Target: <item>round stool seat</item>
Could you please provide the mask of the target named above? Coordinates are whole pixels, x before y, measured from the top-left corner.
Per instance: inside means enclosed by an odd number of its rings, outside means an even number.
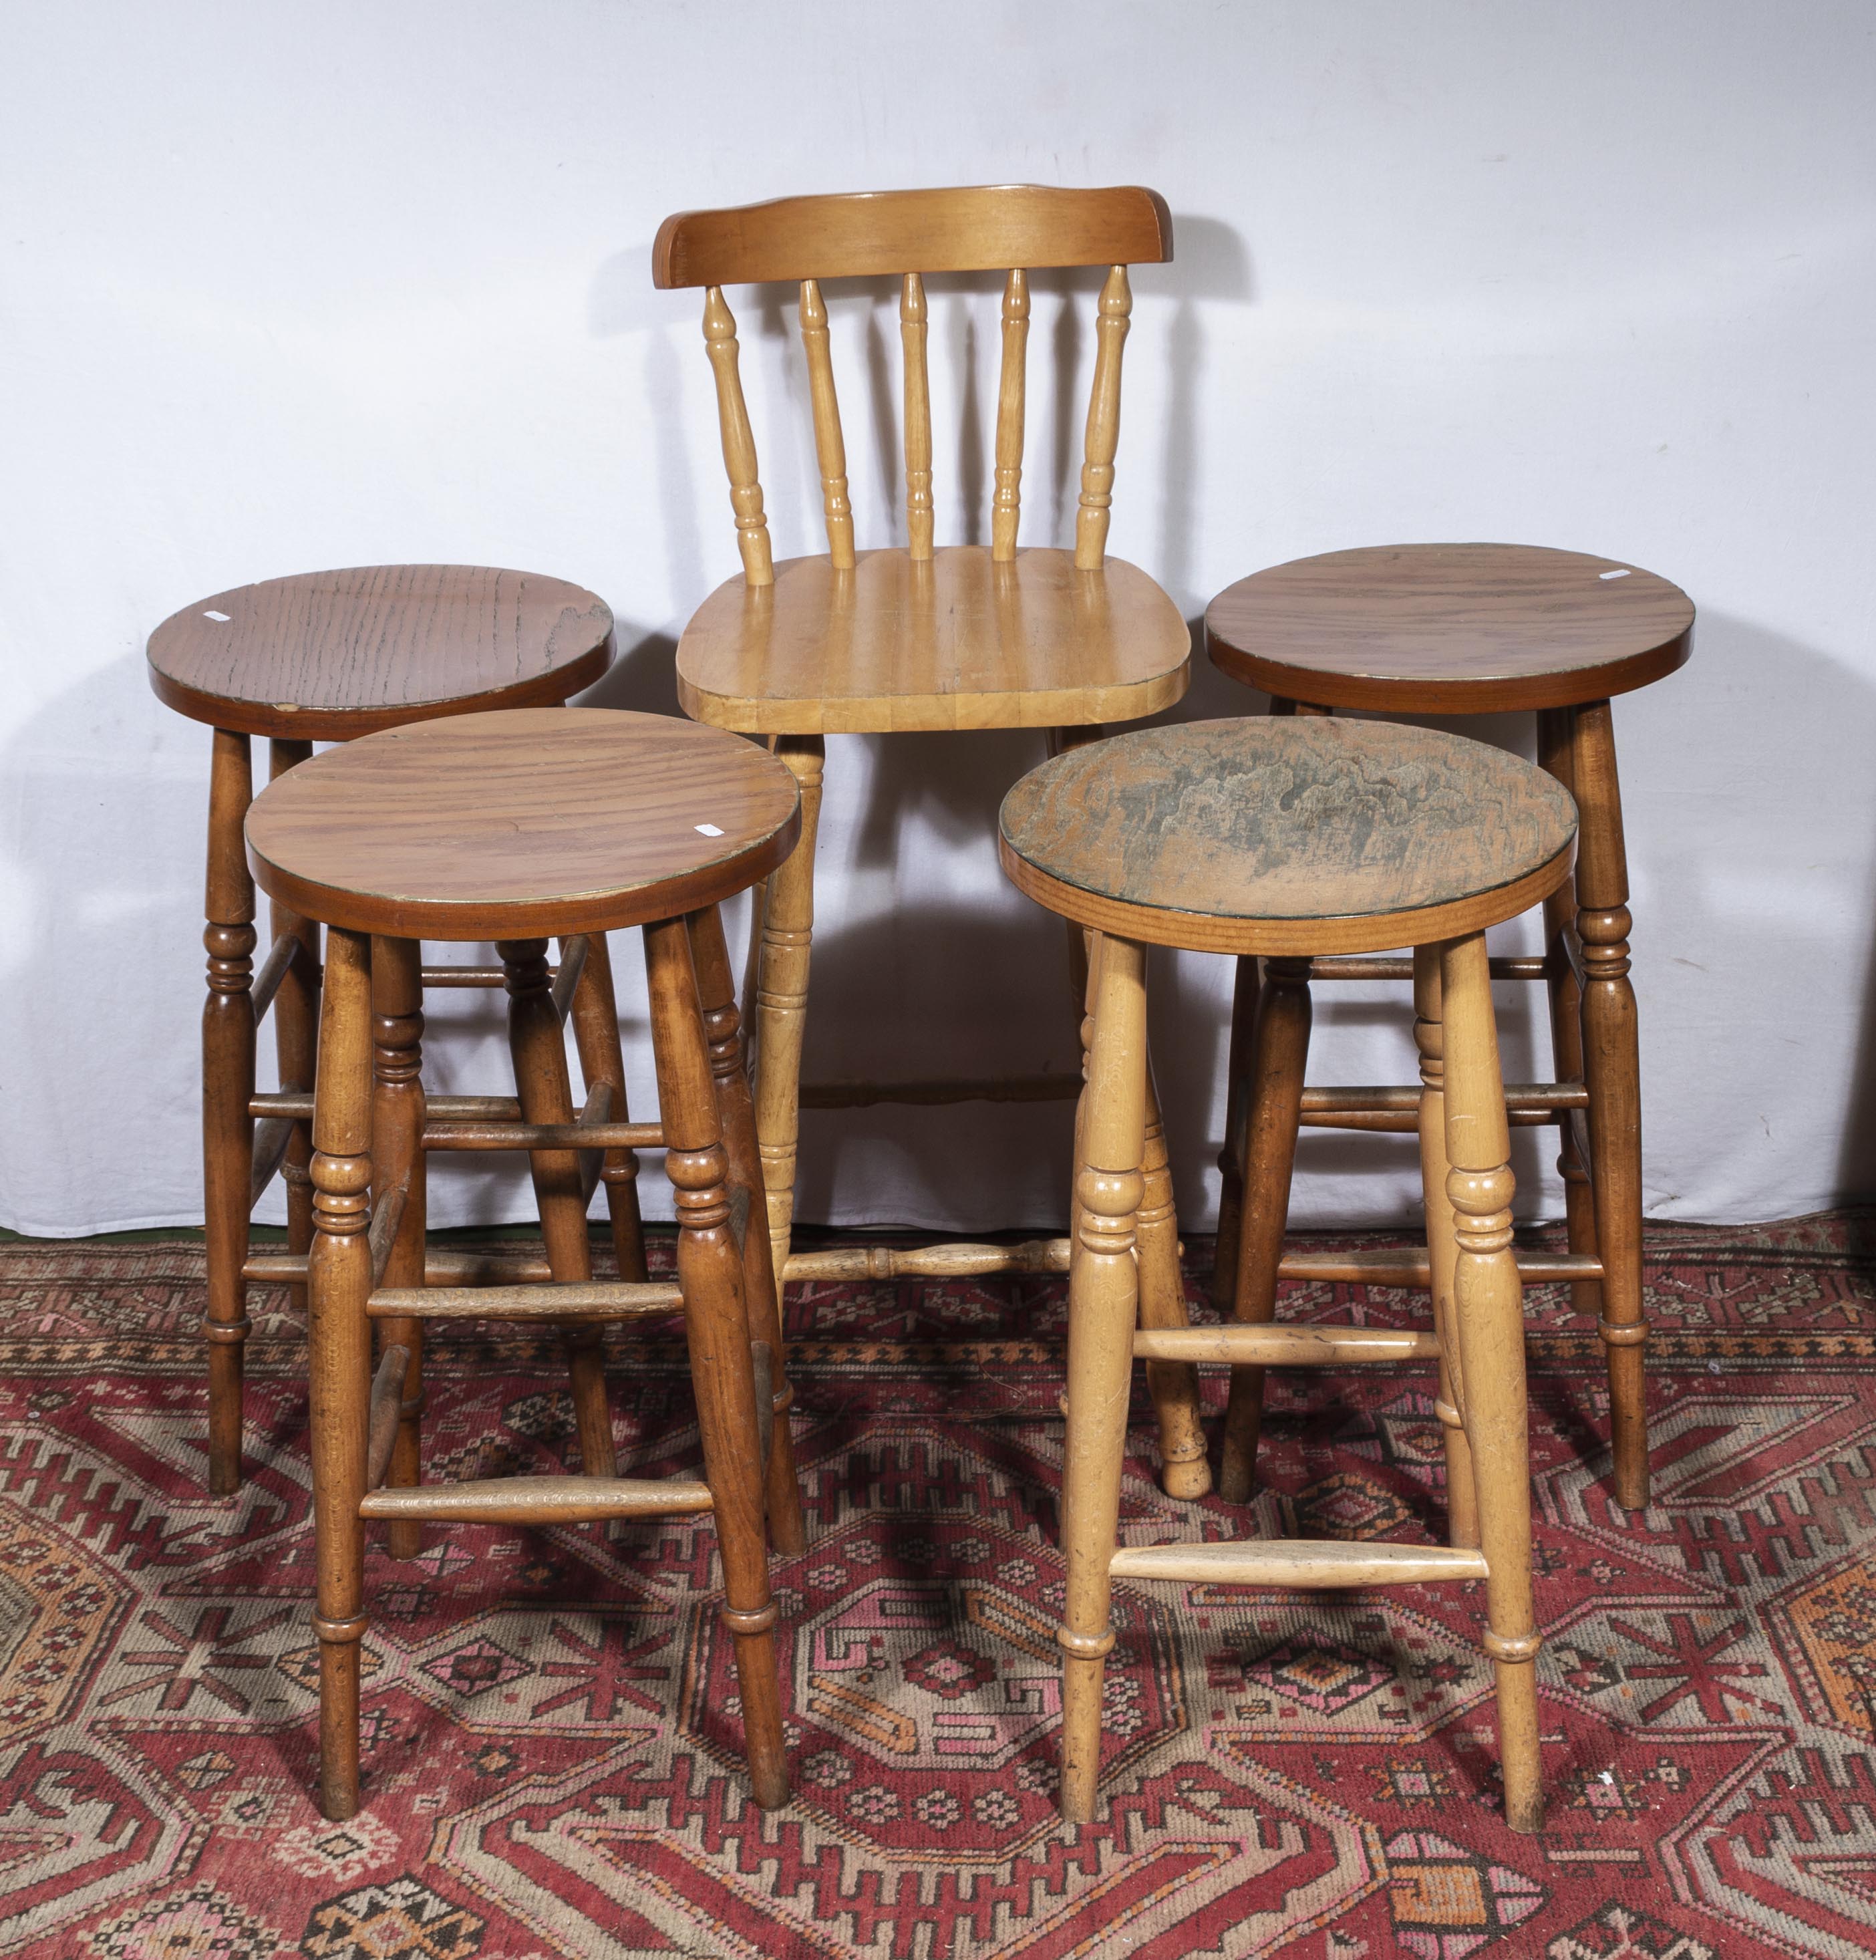
[[[1000,819],[1000,858],[1012,881],[1040,904],[1084,926],[1137,940],[1204,951],[1294,956],[1374,951],[1452,938],[1516,915],[1560,885],[1570,869],[1577,822],[1572,800],[1554,779],[1530,763],[1477,742],[1436,730],[1321,718],[1253,718],[1140,730],[1069,751],[1035,769],[1005,797]]]
[[[448,940],[529,938],[621,928],[676,916],[716,903],[763,877],[788,855],[800,829],[799,795],[793,775],[764,749],[741,738],[670,717],[607,709],[545,708],[460,715],[409,724],[324,752],[274,781],[252,804],[246,820],[247,859],[259,886],[302,915],[355,931]]]
[[[215,595],[174,613],[152,633],[147,651],[152,686],[161,699],[185,715],[237,733],[287,739],[343,740],[437,714],[559,703],[597,679],[612,658],[612,616],[604,602],[583,587],[534,574],[476,567],[399,565],[331,571],[264,581]]]
[[[1205,621],[1212,661],[1229,676],[1277,697],[1318,705],[1410,712],[1480,712],[1560,708],[1598,700],[1647,685],[1681,667],[1690,653],[1694,607],[1680,588],[1646,571],[1588,555],[1537,547],[1487,543],[1412,545],[1343,551],[1293,561],[1239,580],[1212,600]]]

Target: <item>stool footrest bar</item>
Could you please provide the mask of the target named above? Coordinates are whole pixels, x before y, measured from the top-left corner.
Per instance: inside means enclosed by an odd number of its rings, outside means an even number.
[[[567,1282],[557,1284],[456,1287],[380,1288],[370,1296],[366,1309],[372,1318],[487,1319],[534,1322],[621,1318],[664,1314],[682,1309],[684,1300],[680,1287],[669,1283]]]
[[[552,1265],[543,1255],[515,1256],[432,1251],[426,1254],[425,1276],[428,1288],[466,1287],[486,1288],[551,1281]],[[243,1265],[243,1277],[250,1281],[304,1285],[307,1278],[308,1260],[306,1254],[252,1254]]]
[[[1407,1248],[1354,1252],[1293,1252],[1284,1254],[1279,1268],[1280,1278],[1425,1289],[1431,1285],[1427,1253],[1422,1249]],[[1525,1252],[1515,1255],[1521,1279],[1527,1282],[1600,1279],[1602,1273],[1601,1261],[1593,1254]]]
[[[1311,959],[1309,979],[1330,981],[1412,980],[1413,966],[1411,958],[1360,956],[1329,956]],[[1546,962],[1542,957],[1493,957],[1488,963],[1493,979],[1537,980],[1546,977]]]
[[[1272,1541],[1122,1548],[1112,1556],[1109,1569],[1114,1577],[1316,1589],[1485,1578],[1488,1567],[1482,1551],[1455,1548],[1328,1541]]]
[[[859,1247],[789,1254],[784,1277],[786,1281],[886,1280],[907,1278],[949,1278],[1067,1271],[1072,1242],[1061,1238],[1029,1241],[1011,1246],[956,1242],[919,1248]]]
[[[1083,1079],[1078,1074],[1048,1074],[1036,1076],[880,1083],[858,1080],[802,1084],[800,1091],[800,1106],[805,1109],[864,1108],[882,1103],[935,1106],[970,1102],[1025,1102],[1075,1099],[1080,1093]]]
[[[603,1150],[663,1147],[663,1127],[657,1124],[583,1122],[535,1125],[518,1121],[456,1120],[427,1120],[421,1141],[425,1150]]]
[[[504,1524],[563,1524],[622,1517],[692,1515],[711,1511],[714,1502],[707,1484],[698,1481],[539,1475],[377,1490],[366,1495],[358,1508],[364,1519]]]
[[[431,1119],[502,1122],[517,1122],[520,1113],[518,1099],[513,1096],[482,1096],[437,1095],[426,1096],[426,1115]],[[288,1090],[258,1092],[249,1099],[249,1113],[257,1118],[282,1116],[310,1122],[313,1112],[313,1096],[310,1090]]]
[[[1137,1359],[1270,1367],[1331,1366],[1365,1363],[1394,1363],[1438,1359],[1440,1351],[1438,1337],[1432,1331],[1287,1324],[1231,1325],[1138,1330],[1134,1338],[1134,1354]]]

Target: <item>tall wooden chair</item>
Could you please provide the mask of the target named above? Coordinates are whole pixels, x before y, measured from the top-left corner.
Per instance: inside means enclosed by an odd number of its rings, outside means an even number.
[[[1057,750],[1172,704],[1189,684],[1189,633],[1174,603],[1144,572],[1106,553],[1119,422],[1121,355],[1131,305],[1127,266],[1172,258],[1171,224],[1162,199],[1143,188],[1079,190],[1015,186],[793,199],[668,218],[653,247],[658,288],[704,287],[703,332],[712,367],[743,572],[711,593],[683,632],[676,659],[679,698],[687,714],[714,725],[768,738],[803,789],[803,842],[766,888],[755,1008],[757,1115],[775,1269],[787,1279],[927,1276],[1060,1269],[1067,1243],[791,1253],[800,1107],[1074,1097],[1079,1080],[1063,1074],[987,1083],[870,1082],[859,1090],[800,1082],[812,930],[815,842],[828,733],[1036,728]],[[1006,273],[989,546],[936,544],[925,275]],[[1031,271],[1091,266],[1108,268],[1096,309],[1095,350],[1073,550],[1019,547]],[[774,562],[726,285],[797,281],[828,543],[825,554]],[[822,281],[884,275],[900,281],[907,545],[857,552]],[[1194,1437],[1168,1438],[1169,1488],[1199,1494],[1207,1476]]]
[[[1576,1310],[1594,1316],[1605,1347],[1611,1411],[1613,1493],[1626,1510],[1641,1510],[1649,1494],[1642,1252],[1642,1179],[1636,999],[1630,975],[1631,915],[1611,699],[1673,673],[1689,658],[1695,609],[1680,589],[1645,570],[1587,554],[1521,546],[1427,544],[1341,551],[1281,565],[1239,581],[1214,599],[1206,616],[1210,656],[1221,670],[1270,695],[1273,712],[1320,716],[1339,708],[1451,716],[1517,711],[1534,715],[1541,765],[1576,796],[1582,826],[1576,870],[1545,899],[1544,956],[1493,959],[1493,976],[1547,988],[1556,1080],[1510,1087],[1511,1122],[1557,1127],[1566,1207],[1568,1253],[1518,1255],[1527,1278],[1570,1281]],[[1214,1295],[1220,1308],[1252,1323],[1270,1319],[1280,1274],[1307,1275],[1312,1254],[1285,1255],[1282,1242],[1299,1125],[1376,1131],[1413,1128],[1416,1092],[1406,1086],[1305,1087],[1312,982],[1410,978],[1410,963],[1400,957],[1266,960],[1238,963]],[[1219,1483],[1223,1495],[1242,1501],[1253,1486],[1261,1378],[1248,1369],[1235,1374]]]
[[[1045,763],[1010,791],[1000,814],[1000,859],[1019,889],[1099,937],[1093,965],[1087,1080],[1077,1131],[1062,1532],[1068,1571],[1060,1642],[1064,1651],[1062,1809],[1073,1822],[1094,1814],[1112,1580],[1341,1589],[1443,1580],[1485,1582],[1484,1649],[1495,1662],[1506,1819],[1515,1830],[1537,1830],[1542,1817],[1520,1274],[1511,1249],[1514,1185],[1483,930],[1541,901],[1569,877],[1576,821],[1569,794],[1533,765],[1456,737],[1418,729],[1316,720],[1252,720],[1134,731]],[[1427,1332],[1294,1324],[1158,1328],[1147,1323],[1149,1115],[1144,947],[1303,959],[1411,944],[1422,1079],[1417,1102],[1433,1324]],[[1165,1387],[1195,1402],[1193,1364],[1223,1361],[1260,1380],[1265,1367],[1436,1361],[1448,1481],[1448,1545],[1288,1541],[1116,1546],[1130,1373],[1135,1357],[1172,1371]],[[1345,1279],[1393,1278],[1394,1265],[1372,1255],[1342,1258]]]
[[[272,779],[309,759],[314,746],[439,716],[564,702],[602,676],[613,657],[612,615],[596,595],[559,579],[479,567],[390,565],[277,578],[212,595],[173,614],[152,633],[147,652],[152,689],[167,705],[213,729],[206,889],[208,987],[202,1035],[208,1393],[208,1482],[211,1494],[232,1495],[240,1485],[247,1284],[285,1278],[304,1308],[303,1268],[312,1230],[310,1124],[321,969],[319,926],[276,901],[272,906],[268,949],[256,972],[254,887],[243,856],[242,823],[253,797],[251,740],[266,739]],[[607,945],[603,935],[562,947],[562,966],[551,975],[564,1017],[570,1011],[587,1086],[608,1085],[625,1119],[625,1078]],[[645,1278],[633,1157],[620,1150],[603,1169],[615,1252],[624,1278]],[[574,1362],[586,1446],[610,1458],[597,1354],[581,1336]],[[277,1175],[286,1185],[288,1252],[250,1255],[250,1214]],[[502,985],[504,968],[463,965],[423,969],[426,988]],[[280,1090],[256,1093],[256,1029],[272,1011]]]
[[[424,1520],[516,1526],[713,1513],[717,1526],[755,1794],[765,1808],[786,1801],[787,1783],[764,1524],[800,1543],[800,1509],[788,1434],[776,1293],[760,1219],[760,1176],[730,969],[716,906],[783,860],[800,826],[793,778],[757,748],[671,718],[596,709],[483,714],[413,725],[328,752],[273,782],[246,815],[247,858],[260,886],[297,917],[326,925],[328,947],[313,1124],[313,1243],[306,1259],[321,1704],[320,1804],[328,1818],[349,1817],[359,1805],[358,1724],[364,1528],[385,1521],[393,1556],[415,1556]],[[584,1474],[429,1484],[418,1481],[424,1324],[486,1318],[578,1328],[677,1311],[683,1313],[704,1459],[701,1479],[622,1478],[583,1451]],[[545,955],[548,935],[587,939],[627,926],[644,929],[660,1117],[654,1125],[626,1122],[603,1084],[576,1117]],[[421,1080],[421,938],[498,943],[515,1000],[517,1099],[426,1099]],[[529,1151],[549,1261],[437,1260],[424,1245],[426,1155],[444,1149]],[[663,1147],[679,1219],[677,1284],[593,1283],[582,1258],[590,1182],[609,1152]],[[556,1252],[576,1241],[571,1274]]]

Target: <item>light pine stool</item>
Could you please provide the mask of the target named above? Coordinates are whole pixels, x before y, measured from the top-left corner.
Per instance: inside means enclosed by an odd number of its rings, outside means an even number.
[[[334,1819],[356,1812],[364,1528],[386,1522],[393,1555],[414,1556],[423,1520],[538,1524],[711,1512],[716,1519],[755,1795],[768,1808],[787,1796],[764,1513],[779,1538],[801,1542],[777,1303],[762,1218],[762,1188],[731,975],[717,905],[781,863],[799,834],[799,797],[790,773],[755,746],[672,718],[601,710],[536,710],[461,716],[370,737],[307,762],[269,786],[246,814],[247,858],[258,883],[296,916],[328,928],[320,1047],[313,1109],[313,1242],[307,1262],[321,1709],[320,1808]],[[489,1318],[576,1329],[682,1311],[705,1462],[701,1481],[618,1478],[584,1452],[586,1473],[428,1485],[419,1482],[423,1327],[428,1321]],[[660,1114],[655,1125],[615,1118],[605,1084],[576,1117],[545,952],[548,935],[588,938],[628,926],[644,931]],[[498,942],[514,998],[517,1099],[426,1102],[421,1079],[421,939]],[[545,1263],[439,1258],[425,1251],[424,1163],[435,1149],[528,1150],[548,1255]],[[598,1165],[609,1152],[663,1147],[679,1221],[677,1284],[592,1281],[585,1255],[585,1211]]]
[[[676,660],[680,704],[697,720],[767,739],[802,785],[803,845],[765,889],[755,987],[756,1106],[775,1270],[786,1281],[943,1276],[1064,1270],[1067,1242],[791,1252],[800,1109],[1074,1099],[1081,1083],[1067,1072],[992,1080],[801,1083],[812,944],[816,837],[828,733],[1034,728],[1057,752],[1173,703],[1189,684],[1190,634],[1175,603],[1146,573],[1106,552],[1120,417],[1121,358],[1132,307],[1127,266],[1171,259],[1172,225],[1162,199],[1139,186],[1084,190],[1022,185],[790,199],[667,218],[653,246],[654,285],[704,288],[703,331],[714,376],[743,571],[708,597],[682,632]],[[1004,275],[989,546],[936,545],[924,277],[987,271]],[[1073,550],[1019,547],[1032,270],[1102,267]],[[825,554],[774,560],[726,285],[780,280],[800,283],[800,317],[828,546]],[[822,281],[884,276],[898,281],[902,358],[905,546],[857,551]],[[1201,1438],[1184,1430],[1162,1438],[1168,1491],[1195,1497],[1210,1488]],[[1070,994],[1078,1013],[1086,972],[1079,932],[1070,934]],[[1160,1304],[1184,1319],[1176,1286]]]
[[[253,795],[251,739],[266,738],[274,779],[308,759],[315,742],[334,743],[434,716],[564,702],[603,675],[613,657],[612,616],[601,599],[579,587],[536,574],[478,567],[391,565],[282,578],[216,594],[175,613],[152,634],[147,653],[152,689],[169,706],[213,729],[206,889],[208,990],[202,1024],[202,1112],[209,1391],[208,1489],[231,1495],[241,1484],[243,1372],[248,1281],[285,1280],[304,1308],[304,1264],[311,1236],[311,1095],[317,1045],[320,956],[318,924],[275,901],[258,973],[254,889],[243,854],[242,823]],[[624,1074],[606,943],[603,936],[562,948],[560,1007],[571,1013],[585,1080],[611,1087],[624,1120]],[[645,1277],[633,1159],[619,1151],[603,1172],[622,1275]],[[285,1181],[288,1253],[250,1257],[253,1208],[277,1174]],[[256,1093],[257,1027],[272,1011],[281,1090]],[[424,986],[488,987],[504,983],[499,966],[424,969]],[[604,1405],[596,1355],[584,1365],[586,1408]]]
[[[1240,581],[1215,598],[1206,616],[1210,656],[1223,671],[1270,695],[1273,713],[1321,715],[1339,708],[1452,716],[1514,711],[1535,714],[1539,762],[1576,796],[1582,826],[1576,871],[1545,899],[1545,955],[1492,960],[1494,978],[1543,982],[1547,991],[1556,1081],[1509,1086],[1510,1122],[1558,1128],[1566,1206],[1568,1253],[1518,1255],[1526,1278],[1570,1281],[1575,1309],[1595,1316],[1607,1351],[1615,1498],[1631,1511],[1646,1505],[1649,1490],[1642,1267],[1642,1187],[1636,1003],[1630,975],[1631,915],[1610,698],[1665,678],[1688,659],[1695,612],[1684,592],[1656,575],[1616,561],[1544,548],[1470,543],[1340,551],[1277,566]],[[1299,1125],[1382,1131],[1413,1128],[1415,1091],[1397,1087],[1306,1088],[1311,982],[1409,978],[1404,958],[1277,959],[1238,961],[1214,1286],[1216,1303],[1251,1323],[1271,1318],[1280,1277],[1328,1277],[1323,1254],[1283,1255],[1286,1213]],[[1259,1420],[1258,1377],[1248,1369],[1235,1374],[1219,1475],[1221,1494],[1241,1502],[1252,1491]],[[1409,1265],[1392,1284],[1426,1284],[1424,1269]]]
[[[1063,1522],[1066,1562],[1062,1810],[1074,1822],[1095,1813],[1112,1578],[1336,1589],[1450,1580],[1486,1582],[1485,1649],[1495,1663],[1506,1817],[1515,1830],[1537,1830],[1541,1818],[1521,1280],[1511,1247],[1514,1186],[1483,930],[1541,900],[1568,877],[1577,826],[1569,794],[1541,770],[1480,744],[1420,729],[1318,720],[1221,721],[1130,733],[1049,761],[1016,785],[1003,804],[1000,855],[1012,881],[1042,905],[1095,934],[1086,1083],[1077,1128]],[[1148,1083],[1145,946],[1296,959],[1412,944],[1422,1081],[1418,1112],[1433,1311],[1430,1331],[1245,1324],[1175,1328],[1146,1325]],[[1285,1541],[1118,1548],[1116,1545],[1130,1368],[1134,1359],[1181,1369],[1188,1396],[1193,1363],[1226,1361],[1258,1377],[1265,1367],[1437,1360],[1448,1488],[1448,1545]],[[1349,1278],[1380,1277],[1350,1258]]]

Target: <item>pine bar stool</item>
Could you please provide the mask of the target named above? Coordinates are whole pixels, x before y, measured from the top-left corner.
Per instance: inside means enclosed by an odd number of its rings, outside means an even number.
[[[1534,711],[1540,762],[1576,795],[1582,825],[1577,867],[1545,900],[1545,956],[1493,959],[1493,977],[1546,983],[1556,1081],[1510,1087],[1510,1122],[1559,1128],[1569,1252],[1518,1255],[1526,1278],[1571,1281],[1575,1309],[1595,1316],[1606,1349],[1611,1408],[1614,1494],[1627,1510],[1644,1507],[1649,1492],[1642,1265],[1642,1194],[1636,1006],[1630,974],[1628,883],[1610,698],[1665,678],[1688,659],[1695,611],[1683,591],[1652,573],[1603,558],[1537,547],[1467,543],[1341,551],[1285,564],[1240,581],[1215,598],[1206,616],[1210,658],[1224,673],[1271,695],[1273,712],[1319,715],[1340,708],[1445,715]],[[1401,1087],[1305,1088],[1312,980],[1409,979],[1407,960],[1321,957],[1267,963],[1261,997],[1256,961],[1241,959],[1237,974],[1214,1295],[1219,1308],[1254,1323],[1271,1318],[1279,1277],[1337,1278],[1338,1255],[1282,1252],[1298,1125],[1374,1131],[1413,1129],[1414,1092]],[[1251,1494],[1258,1421],[1258,1379],[1247,1371],[1235,1377],[1219,1478],[1221,1494],[1239,1502]],[[1410,1266],[1387,1283],[1426,1284]]]
[[[1141,718],[1179,699],[1189,684],[1190,634],[1174,602],[1140,570],[1106,553],[1119,421],[1121,356],[1131,306],[1127,266],[1172,259],[1171,222],[1162,199],[1138,186],[1091,190],[1006,186],[792,199],[667,218],[653,246],[654,285],[705,288],[702,329],[712,367],[743,571],[711,593],[685,629],[676,657],[680,704],[696,720],[769,739],[803,789],[803,842],[766,889],[755,995],[756,1105],[775,1271],[785,1280],[882,1278],[1064,1270],[1067,1241],[790,1253],[800,1108],[1074,1099],[1080,1080],[1067,1073],[987,1081],[800,1083],[812,928],[815,845],[828,733],[1029,728],[1048,732],[1052,752],[1096,737],[1102,724]],[[1004,272],[990,546],[935,546],[926,275]],[[1018,548],[1032,270],[1083,266],[1107,268],[1096,310],[1095,354],[1073,550]],[[774,562],[726,285],[797,281],[828,546],[825,554]],[[822,280],[886,276],[900,280],[907,547],[857,552]],[[1200,1438],[1165,1438],[1169,1491],[1195,1497],[1210,1487]],[[1079,1010],[1082,940],[1070,934],[1073,994]]]
[[[730,971],[717,906],[781,863],[799,833],[794,780],[758,747],[672,718],[599,709],[485,713],[410,725],[327,752],[272,783],[247,813],[247,860],[260,886],[296,916],[327,927],[326,975],[313,1123],[313,1239],[307,1265],[321,1705],[320,1809],[334,1819],[356,1812],[364,1524],[388,1521],[393,1554],[411,1555],[421,1520],[536,1524],[712,1512],[716,1519],[755,1798],[769,1808],[787,1796],[764,1520],[800,1539],[800,1510],[785,1414],[779,1318],[761,1217],[761,1179]],[[418,1481],[423,1323],[485,1318],[580,1327],[682,1310],[703,1446],[704,1478],[669,1482],[589,1473],[426,1485]],[[435,1282],[424,1241],[426,1153],[449,1148],[528,1150],[545,1231],[583,1229],[593,1169],[607,1151],[664,1147],[679,1221],[676,1283],[508,1282],[485,1260]],[[574,1118],[561,1027],[545,978],[545,938],[643,928],[661,1118],[653,1125],[609,1120],[603,1095]],[[419,938],[498,942],[517,1001],[517,1100],[437,1122],[421,1088]]]
[[[1097,934],[1086,1085],[1077,1130],[1063,1522],[1066,1562],[1062,1810],[1071,1822],[1089,1821],[1095,1806],[1111,1579],[1331,1589],[1483,1579],[1488,1624],[1482,1643],[1495,1662],[1507,1818],[1514,1829],[1534,1831],[1541,1820],[1521,1282],[1510,1246],[1513,1181],[1483,931],[1541,899],[1568,877],[1576,824],[1569,793],[1537,768],[1463,738],[1413,728],[1312,720],[1220,721],[1130,733],[1045,762],[1010,792],[1000,814],[1000,860],[1015,884],[1048,908]],[[1276,1325],[1153,1328],[1142,1323],[1148,1096],[1144,946],[1296,959],[1369,950],[1412,943],[1423,1078],[1418,1112],[1433,1292],[1432,1332]],[[1438,1359],[1448,1486],[1448,1545],[1281,1541],[1116,1548],[1130,1367],[1134,1359],[1179,1365],[1227,1361],[1242,1369]]]
[[[272,906],[269,951],[256,974],[254,889],[243,856],[242,822],[252,798],[251,737],[267,738],[273,778],[307,759],[316,742],[339,742],[417,720],[482,710],[562,702],[600,677],[613,657],[612,615],[596,594],[562,581],[513,571],[437,565],[356,568],[277,579],[218,593],[177,612],[154,631],[147,650],[151,687],[167,705],[214,730],[208,845],[202,1090],[209,1383],[208,1489],[229,1496],[240,1488],[246,1282],[288,1280],[298,1304],[312,1217],[310,1106],[319,1017],[320,953],[317,926],[277,902]],[[624,1078],[607,947],[603,937],[561,950],[583,1076],[612,1087],[624,1120]],[[622,1274],[644,1278],[634,1161],[621,1151],[603,1173]],[[287,1186],[288,1254],[249,1257],[253,1207],[278,1173]],[[281,1090],[255,1093],[256,1026],[272,1010]],[[500,986],[501,968],[425,969],[425,986]]]

